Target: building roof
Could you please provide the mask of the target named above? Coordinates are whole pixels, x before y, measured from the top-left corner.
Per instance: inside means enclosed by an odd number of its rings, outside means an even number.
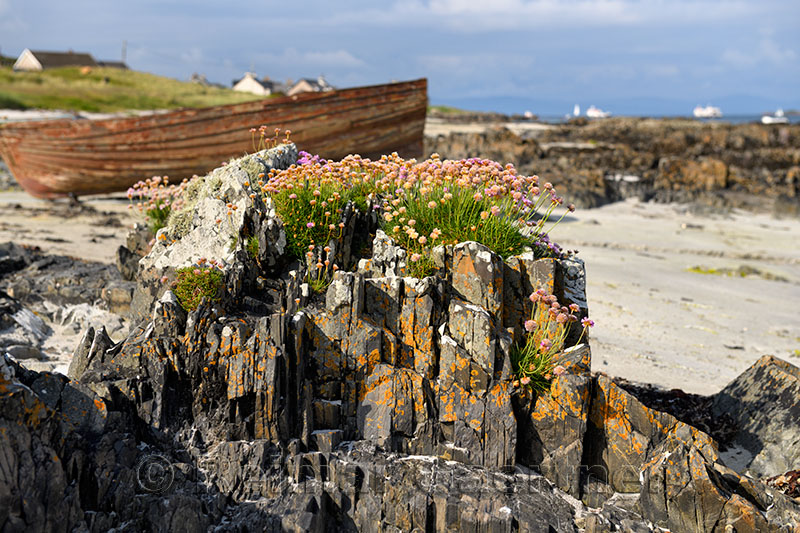
[[[35,51],[31,50],[30,53],[33,54],[42,66],[42,68],[53,68],[67,66],[99,66],[91,55],[87,53],[61,52]]]
[[[98,66],[105,67],[117,68],[121,69],[128,70],[129,68],[125,62],[119,61],[108,61],[102,60],[97,62]]]
[[[319,77],[315,79],[309,78],[302,78],[295,83],[293,87],[298,85],[303,82],[307,83],[313,91],[318,91],[316,92],[331,90],[334,88],[324,79],[323,75]]]
[[[272,80],[268,77],[265,77],[259,80],[254,73],[247,72],[243,78],[237,79],[232,81],[232,87],[234,87],[242,81],[248,79],[256,83],[271,93],[282,92],[286,91],[288,87],[284,83]]]

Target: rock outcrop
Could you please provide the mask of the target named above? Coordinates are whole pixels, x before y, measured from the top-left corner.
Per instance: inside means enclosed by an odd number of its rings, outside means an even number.
[[[571,199],[579,206],[591,207],[631,197],[644,200],[693,202],[718,207],[747,207],[797,213],[800,206],[800,125],[769,126],[758,124],[703,123],[682,119],[666,120],[626,118],[613,118],[596,121],[577,121],[545,129],[525,130],[520,135],[499,126],[484,133],[456,133],[426,138],[425,153],[438,153],[444,158],[485,157],[514,163],[522,173],[544,176],[555,185],[569,190]]]
[[[537,259],[530,253],[504,260],[476,242],[435,249],[436,273],[423,279],[406,276],[406,254],[378,229],[375,214],[351,207],[343,213],[344,232],[330,247],[341,267],[323,294],[313,294],[305,281],[317,258],[306,264],[285,257],[282,225],[266,205],[247,204],[246,186],[264,166],[236,160],[208,177],[223,197],[205,196],[208,206],[195,208],[191,224],[162,230],[163,239],[138,264],[137,313],[145,315],[122,342],[113,342],[104,328],[88,329],[74,354],[68,377],[27,371],[3,355],[0,359],[0,449],[4,450],[0,472],[0,530],[16,530],[291,531],[653,531],[656,526],[681,531],[784,531],[800,526],[800,505],[782,492],[725,465],[715,439],[667,413],[651,409],[603,375],[591,375],[591,349],[573,334],[547,393],[531,394],[515,386],[510,348],[522,339],[523,325],[531,310],[527,295],[540,287],[587,313],[584,267],[578,258]],[[200,257],[200,234],[222,255],[226,294],[218,303],[205,300],[187,314],[162,278]],[[239,205],[230,235],[219,230],[217,203]],[[757,407],[767,393],[744,380],[730,390],[748,390],[743,400]],[[258,157],[279,165],[291,163],[291,147]],[[781,362],[769,360],[752,372],[792,372]],[[246,237],[260,240],[256,257],[238,246]],[[363,258],[352,252],[371,236],[371,257]],[[781,441],[798,434],[798,423],[787,422]],[[748,429],[759,433],[767,426],[766,419]]]

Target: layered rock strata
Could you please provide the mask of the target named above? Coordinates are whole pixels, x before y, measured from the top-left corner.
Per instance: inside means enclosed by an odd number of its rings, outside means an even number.
[[[591,354],[587,344],[571,345],[559,362],[566,371],[554,376],[549,392],[533,396],[514,386],[511,347],[523,339],[523,321],[531,314],[527,294],[540,287],[587,312],[584,265],[577,258],[539,259],[524,254],[505,261],[480,244],[468,242],[435,250],[437,273],[422,280],[406,276],[406,254],[378,229],[375,215],[350,208],[342,215],[347,231],[329,247],[341,267],[323,295],[313,295],[305,282],[318,257],[305,264],[287,258],[281,223],[267,205],[246,202],[251,173],[292,163],[292,146],[259,156],[259,167],[238,160],[212,174],[215,194],[200,196],[192,220],[163,230],[163,238],[138,265],[137,313],[146,315],[121,343],[113,343],[104,328],[88,329],[76,350],[67,379],[55,374],[29,372],[4,357],[0,371],[0,435],[6,468],[0,468],[1,530],[80,530],[229,531],[652,531],[657,527],[683,531],[784,531],[800,525],[800,506],[781,492],[724,465],[717,441],[666,413],[652,410],[604,376],[590,374]],[[196,233],[215,240],[224,261],[225,295],[186,314],[162,278],[208,254],[181,240]],[[241,205],[230,236],[217,228],[216,203]],[[243,250],[244,237],[260,239],[256,256]],[[354,253],[370,237],[372,254],[364,259]],[[747,400],[757,406],[759,389],[738,385],[751,391]]]

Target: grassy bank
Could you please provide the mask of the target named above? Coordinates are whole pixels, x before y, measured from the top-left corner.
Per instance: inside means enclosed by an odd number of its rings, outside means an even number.
[[[94,68],[83,74],[80,67],[67,67],[37,72],[13,72],[10,67],[4,66],[0,68],[0,108],[23,109],[53,109],[98,112],[110,112],[130,110],[170,109],[184,107],[202,107],[247,101],[262,98],[256,95],[180,81],[147,73],[109,68]]]

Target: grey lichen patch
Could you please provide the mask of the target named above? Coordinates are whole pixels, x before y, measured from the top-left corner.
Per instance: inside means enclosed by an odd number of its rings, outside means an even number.
[[[198,202],[213,193],[214,189],[218,190],[221,186],[221,179],[213,173],[206,176],[193,180],[184,191],[184,202],[181,209],[171,212],[167,224],[172,238],[179,239],[188,234],[192,227],[193,218],[196,208]]]
[[[224,186],[226,178],[233,169],[240,170],[253,187],[259,179],[259,174],[269,171],[262,162],[262,156],[270,159],[264,151],[254,154],[247,154],[237,159],[232,159],[224,166],[214,170],[208,174],[192,181],[184,192],[183,204],[181,208],[171,213],[167,224],[170,239],[179,240],[191,231],[194,223],[194,217],[197,210],[198,203],[207,198],[219,196]],[[285,151],[289,148],[285,145],[280,145],[276,150]]]
[[[245,171],[252,183],[257,182],[259,173],[265,173],[265,167],[260,163],[258,154],[254,154],[254,156],[248,156],[237,161],[241,169]]]

